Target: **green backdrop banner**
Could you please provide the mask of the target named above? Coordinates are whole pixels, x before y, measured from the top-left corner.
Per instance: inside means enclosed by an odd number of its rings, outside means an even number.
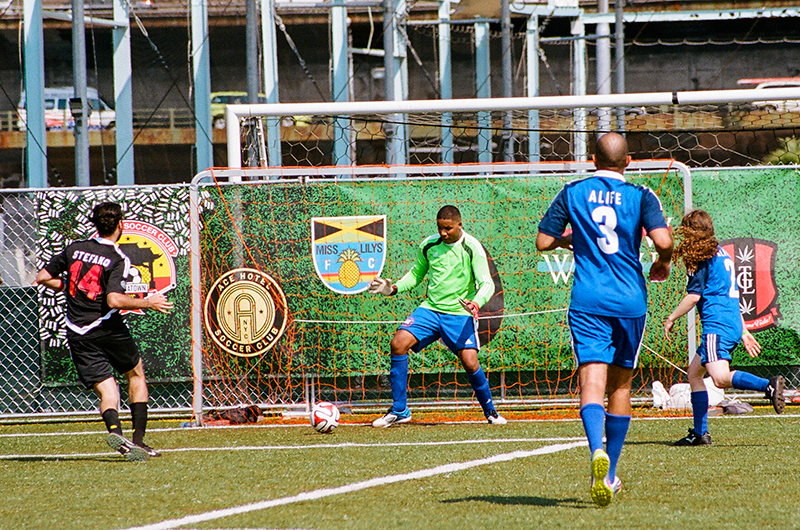
[[[741,297],[740,303],[747,326],[763,346],[761,356],[752,360],[741,346],[735,351],[733,364],[742,366],[753,365],[800,365],[800,273],[797,268],[800,263],[800,174],[797,169],[767,167],[729,170],[693,170],[693,199],[695,208],[707,210],[714,221],[716,236],[732,257],[736,268],[735,274]]]
[[[572,255],[565,250],[543,255],[534,248],[538,223],[553,197],[573,175],[560,177],[467,178],[463,179],[408,179],[301,183],[289,182],[203,188],[214,208],[204,212],[201,251],[204,298],[216,281],[233,268],[250,267],[271,275],[284,291],[293,323],[283,344],[257,360],[225,356],[207,339],[204,344],[216,370],[250,370],[254,363],[293,365],[295,372],[350,375],[376,373],[388,368],[388,344],[395,329],[423,300],[426,285],[389,299],[362,291],[377,273],[396,280],[412,266],[420,240],[436,232],[435,215],[444,204],[453,204],[461,209],[464,229],[481,241],[491,258],[497,293],[482,313],[482,336],[481,364],[491,370],[552,370],[572,368],[573,360],[565,318],[572,272]],[[644,364],[661,365],[665,358],[685,365],[686,341],[664,342],[660,325],[680,298],[684,278],[675,274],[669,282],[650,285],[650,325],[641,359]],[[680,177],[673,171],[631,177],[634,182],[651,187],[659,193],[668,218],[674,223],[683,211],[683,187]],[[458,371],[462,369],[448,349],[435,345],[409,357],[412,372]],[[642,245],[642,263],[647,270],[654,256],[647,240]],[[374,266],[385,258],[382,272]],[[356,266],[362,276],[349,276]]]
[[[379,373],[388,367],[387,345],[396,327],[423,300],[424,286],[390,299],[370,295],[362,290],[376,273],[396,280],[411,267],[418,242],[435,231],[435,214],[444,203],[460,207],[465,230],[480,239],[491,258],[497,293],[483,312],[481,363],[491,370],[570,370],[573,362],[565,321],[573,258],[567,251],[539,254],[534,247],[537,224],[552,199],[570,177],[375,180],[302,183],[278,182],[202,188],[201,264],[203,301],[213,283],[229,270],[250,266],[270,275],[285,293],[290,322],[285,335],[270,351],[254,359],[220,355],[214,369],[264,367],[267,374],[278,361],[292,373],[354,374]],[[693,171],[693,206],[708,210],[714,219],[718,238],[734,258],[746,323],[763,345],[763,354],[754,360],[738,349],[733,364],[800,365],[800,214],[800,177],[796,169],[768,168]],[[131,290],[137,297],[155,289],[165,293],[177,305],[171,314],[127,315],[128,323],[141,348],[150,381],[179,381],[191,378],[188,192],[187,186],[149,188],[48,191],[38,194],[40,266],[71,241],[94,235],[88,216],[93,206],[104,199],[121,202],[126,213],[126,232],[121,244],[132,260],[136,277]],[[686,341],[664,342],[661,331],[663,320],[684,295],[685,270],[676,266],[668,283],[651,285],[647,335],[641,357],[642,365],[686,364]],[[39,301],[43,380],[50,385],[74,384],[77,380],[66,347],[62,295],[41,291]],[[683,211],[683,188],[679,177],[672,172],[631,177],[634,182],[652,187],[660,197],[670,224],[676,228]],[[443,347],[434,345],[411,357],[411,370],[419,373],[460,370],[457,360]],[[647,239],[641,249],[645,271],[653,259]],[[203,347],[212,352],[216,346],[206,339]],[[358,234],[340,238],[335,231]]]

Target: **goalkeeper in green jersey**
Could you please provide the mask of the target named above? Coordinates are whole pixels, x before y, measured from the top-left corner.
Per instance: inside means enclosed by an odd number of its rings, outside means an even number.
[[[447,205],[440,209],[436,217],[438,233],[428,237],[419,244],[416,260],[411,270],[394,285],[391,280],[378,277],[370,284],[369,293],[390,296],[414,289],[428,275],[428,284],[425,301],[400,325],[390,344],[391,354],[390,376],[393,400],[393,404],[386,414],[373,422],[373,427],[386,427],[410,421],[411,413],[407,406],[408,352],[411,348],[416,352],[439,339],[457,355],[469,376],[470,383],[487,419],[490,424],[505,424],[506,420],[498,414],[493,405],[489,383],[478,361],[479,342],[477,321],[479,308],[487,302],[494,293],[494,284],[490,274],[486,254],[479,241],[462,229],[461,214],[455,206]]]

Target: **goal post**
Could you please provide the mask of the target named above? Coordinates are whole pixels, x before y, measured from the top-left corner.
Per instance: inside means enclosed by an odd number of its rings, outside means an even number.
[[[484,338],[480,357],[496,398],[503,404],[547,406],[575,398],[573,364],[565,321],[573,260],[567,251],[539,254],[535,248],[536,227],[545,210],[566,181],[591,175],[594,164],[583,162],[432,165],[287,167],[208,170],[196,176],[192,184],[192,327],[196,417],[205,409],[254,403],[278,410],[306,408],[318,398],[358,408],[382,406],[391,395],[387,380],[388,344],[395,329],[422,300],[424,290],[389,299],[368,294],[365,286],[377,275],[399,279],[411,266],[417,244],[435,229],[433,220],[442,204],[454,204],[462,210],[465,230],[480,240],[488,252],[497,294],[483,309],[479,322]],[[650,285],[651,312],[636,392],[641,392],[652,379],[674,380],[690,346],[686,341],[665,342],[659,325],[682,296],[683,277],[677,269],[666,283]],[[470,403],[471,393],[455,356],[438,344],[410,356],[409,396],[412,404],[444,408]],[[660,196],[667,217],[673,222],[691,208],[691,173],[686,165],[672,160],[632,161],[626,174],[630,181],[650,187]],[[642,244],[642,262],[646,269],[654,258],[647,238]]]

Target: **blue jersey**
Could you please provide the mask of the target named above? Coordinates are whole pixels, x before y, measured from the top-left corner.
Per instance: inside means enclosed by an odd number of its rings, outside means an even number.
[[[704,335],[711,333],[739,342],[743,331],[739,303],[739,294],[737,285],[735,281],[735,270],[733,261],[724,249],[718,247],[715,256],[699,264],[696,272],[688,274],[687,292],[701,296],[697,306],[702,324]]]
[[[594,315],[631,318],[645,315],[647,308],[647,293],[640,257],[640,248],[643,232],[667,227],[659,199],[649,188],[625,182],[623,175],[613,171],[599,170],[592,177],[568,183],[554,199],[539,225],[539,232],[558,238],[563,234],[568,223],[571,227],[575,269],[570,308]]]

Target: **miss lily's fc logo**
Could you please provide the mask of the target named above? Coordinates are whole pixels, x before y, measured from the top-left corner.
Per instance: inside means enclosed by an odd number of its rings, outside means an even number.
[[[352,216],[344,217],[312,218],[311,223],[312,245],[312,254],[317,275],[330,290],[344,294],[355,294],[366,290],[372,280],[380,274],[385,263],[386,247],[386,216]]]

